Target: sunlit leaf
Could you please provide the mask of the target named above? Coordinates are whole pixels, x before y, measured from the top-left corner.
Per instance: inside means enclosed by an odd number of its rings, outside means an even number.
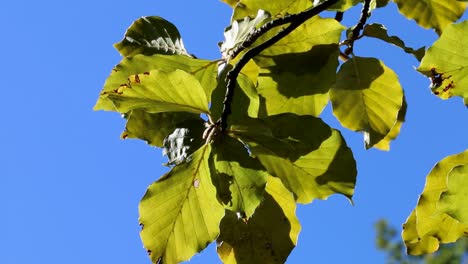
[[[220,1],[224,2],[230,6],[234,8],[235,6],[240,0],[222,0]]]
[[[208,101],[204,90],[197,79],[193,75],[181,70],[176,70],[172,72],[166,72],[158,70],[154,70],[145,73],[133,75],[129,77],[127,82],[120,85],[117,89],[104,93],[103,96],[107,96],[112,102],[119,113],[126,113],[132,110],[140,109],[151,113],[170,112],[208,113]]]
[[[331,6],[328,10],[339,11],[343,12],[356,5],[360,2],[363,2],[360,0],[340,0],[335,4]],[[318,2],[324,2],[324,0],[321,1],[315,0],[314,1],[315,6]]]
[[[193,75],[199,81],[205,92],[208,101],[210,100],[211,94],[217,85],[217,62],[190,58],[182,55],[155,55],[151,56],[135,55],[136,56],[124,58],[119,64],[115,66],[107,80],[101,93],[105,96],[100,96],[93,110],[98,110],[117,111],[111,100],[104,94],[118,89],[122,84],[126,84],[130,76],[137,74],[142,75],[155,69],[170,72],[179,69],[187,72]]]
[[[325,19],[314,17],[287,36],[255,57],[254,60],[261,69],[259,74],[257,90],[264,99],[265,115],[272,115],[289,112],[301,115],[319,115],[328,102],[328,91],[331,85],[335,82],[339,51],[337,44],[344,27],[333,19]]]
[[[125,34],[124,39],[120,42],[115,44],[115,48],[124,56],[132,56],[138,54],[150,55],[157,54],[169,54],[167,55],[177,54],[190,56],[186,50],[179,32],[173,24],[163,18],[156,16],[148,16],[137,19],[130,27]]]
[[[403,49],[407,53],[414,55],[419,62],[425,54],[425,49],[426,48],[422,47],[416,50],[412,48],[406,46],[404,42],[399,38],[395,36],[389,36],[387,30],[383,25],[379,24],[367,24],[364,28],[362,34],[364,36],[380,39],[384,41],[397,46]]]
[[[399,112],[398,113],[397,121],[396,122],[387,135],[381,140],[373,146],[375,148],[388,151],[390,150],[390,143],[397,138],[397,137],[400,133],[401,128],[404,122],[405,122],[405,118],[407,109],[407,104],[405,98],[403,98],[403,104]]]
[[[426,183],[415,210],[412,212],[404,226],[403,237],[409,254],[417,255],[422,254],[431,253],[438,249],[439,243],[450,243],[456,241],[459,237],[463,236],[465,231],[468,230],[468,225],[459,222],[445,213],[438,213],[438,202],[443,192],[448,190],[447,178],[452,169],[459,166],[468,164],[468,150],[462,153],[446,157],[437,164],[428,175],[426,179]]]
[[[438,212],[446,213],[463,224],[468,227],[468,205],[467,201],[468,193],[468,162],[464,165],[455,167],[448,175],[447,180],[448,179],[447,190],[442,193],[440,199],[438,203]]]
[[[468,107],[468,20],[461,23],[448,26],[440,37],[427,51],[418,68],[418,71],[427,76],[433,78],[431,87],[433,92],[442,99],[447,99],[456,96],[464,97],[464,102]],[[435,79],[437,75],[440,75],[440,82]]]
[[[336,83],[330,92],[330,96],[333,107],[333,112],[343,126],[354,131],[364,132],[365,138],[366,148],[370,148],[385,137],[397,121],[397,117],[403,103],[403,91],[400,85],[397,75],[380,61],[373,58],[368,58],[354,57],[343,64],[338,73]]]
[[[398,6],[400,12],[409,19],[413,19],[422,27],[435,29],[438,34],[442,33],[442,32],[446,26],[456,21],[461,17],[465,10],[466,4],[456,0],[393,0]]]
[[[218,197],[227,209],[239,215],[243,218],[250,218],[262,200],[268,175],[258,160],[250,157],[245,147],[239,141],[227,136],[220,141],[213,144],[213,158],[212,173],[213,181],[217,187]]]
[[[230,26],[226,28],[224,34],[225,40],[220,46],[220,48],[223,58],[230,58],[233,49],[241,45],[247,38],[253,29],[257,28],[263,24],[269,17],[269,14],[262,10],[258,10],[256,17],[252,19],[250,17],[246,17],[241,20],[234,20]]]
[[[270,174],[280,178],[286,187],[293,192],[298,202],[303,203],[308,203],[315,199],[325,199],[332,194],[339,193],[351,198],[353,194],[356,177],[356,170],[354,158],[341,135],[337,130],[332,129],[319,119],[311,116],[299,116],[290,114],[267,117],[264,121],[250,121],[244,125],[233,126],[230,130],[233,135],[246,143],[254,156],[258,158]]]
[[[241,219],[234,213],[227,211],[220,225],[221,235],[217,240],[218,244],[217,250],[220,258],[226,264],[284,263],[297,242],[298,235],[301,228],[298,220],[295,214],[296,205],[294,199],[291,194],[282,184],[279,178],[269,177],[266,189],[265,199],[255,212],[252,218],[246,222]]]
[[[283,16],[289,14],[299,13],[312,6],[312,1],[308,0],[284,0],[280,1],[262,0],[240,0],[236,6],[233,13],[232,20],[242,19],[247,16],[254,17],[256,16],[257,12],[261,9],[266,11],[274,17]]]
[[[125,129],[121,136],[122,139],[133,138],[141,139],[153,146],[162,147],[164,138],[174,131],[178,127],[185,127],[186,122],[203,122],[203,121],[198,114],[182,112],[149,113],[141,110],[133,110],[126,116],[127,122]]]
[[[439,246],[439,242],[437,238],[433,236],[419,236],[417,229],[417,223],[416,212],[417,211],[413,210],[408,218],[406,222],[403,226],[402,238],[406,246],[406,253],[412,255],[419,255],[434,252],[438,250]]]
[[[142,199],[139,208],[142,230],[140,235],[144,245],[148,252],[153,263],[159,263],[162,259],[162,263],[177,263],[188,260],[195,254],[203,249],[219,235],[219,225],[224,213],[224,207],[217,202],[216,195],[216,190],[211,181],[208,162],[211,149],[209,145],[205,145],[193,154],[191,161],[174,167],[170,172],[151,185]]]

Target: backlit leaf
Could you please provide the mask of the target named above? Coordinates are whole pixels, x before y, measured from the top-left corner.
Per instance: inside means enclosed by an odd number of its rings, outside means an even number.
[[[442,193],[448,190],[447,178],[452,169],[459,166],[468,164],[468,150],[462,153],[446,157],[437,164],[428,175],[426,179],[426,183],[422,194],[421,194],[417,205],[404,225],[403,237],[409,254],[417,255],[422,254],[431,253],[437,250],[440,243],[450,243],[455,241],[460,237],[464,235],[464,231],[468,230],[468,225],[461,223],[450,216],[446,213],[438,213],[438,203]]]
[[[363,2],[360,0],[340,0],[335,4],[331,6],[328,10],[339,11],[343,12],[356,5],[360,2]],[[323,0],[321,1],[314,0],[314,4],[317,4],[317,2],[324,2]]]
[[[220,48],[223,58],[230,58],[233,49],[241,45],[247,38],[251,32],[251,31],[260,26],[269,18],[269,14],[262,10],[258,10],[256,17],[252,19],[250,17],[246,17],[241,20],[234,20],[230,26],[226,28],[224,34],[225,40],[220,46]]]
[[[239,141],[227,136],[218,141],[213,144],[213,158],[212,173],[213,181],[217,187],[218,197],[225,207],[231,211],[238,214],[244,218],[250,218],[262,200],[268,175],[258,160],[250,157],[245,147]]]
[[[124,58],[119,64],[115,66],[105,83],[104,87],[99,98],[93,110],[98,110],[117,111],[112,102],[105,94],[113,91],[119,88],[121,84],[126,84],[130,76],[137,74],[142,75],[156,69],[168,72],[174,71],[178,69],[185,71],[191,74],[199,81],[205,92],[208,101],[210,100],[211,94],[217,85],[217,62],[205,60],[196,59],[181,55],[157,55],[150,56],[138,55],[131,57]]]
[[[264,120],[251,120],[245,125],[232,126],[230,130],[233,135],[248,145],[249,149],[253,155],[257,157],[270,174],[280,178],[286,187],[293,192],[298,202],[303,203],[308,203],[315,199],[325,199],[332,194],[339,193],[351,198],[353,194],[356,177],[355,161],[350,150],[346,145],[340,133],[336,130],[332,129],[319,119],[311,116],[299,116],[291,114],[284,114],[269,117]]]
[[[442,193],[438,205],[438,212],[446,213],[463,224],[468,227],[468,205],[467,201],[468,193],[468,162],[464,165],[455,167],[448,175],[447,180],[448,179],[447,190]]]
[[[217,250],[220,258],[226,264],[284,263],[297,242],[298,235],[301,228],[298,220],[295,214],[296,205],[294,199],[291,194],[282,184],[279,178],[269,177],[266,189],[265,199],[255,212],[252,218],[246,222],[238,218],[236,214],[228,211],[220,224],[221,234],[217,240],[218,244]]]
[[[431,86],[433,93],[443,99],[447,99],[457,95],[464,99],[464,103],[468,106],[468,20],[461,23],[448,26],[438,40],[428,49],[417,70],[423,74],[431,78],[435,78],[437,74],[440,74],[440,83],[433,80]]]
[[[151,113],[170,112],[208,113],[208,101],[204,90],[198,81],[193,75],[181,70],[176,70],[172,72],[166,72],[158,70],[153,70],[146,73],[133,75],[129,77],[127,82],[122,84],[115,90],[102,94],[109,98],[120,113],[126,113],[132,110],[140,109]]]
[[[242,19],[247,16],[254,17],[256,16],[257,12],[261,9],[266,11],[274,17],[285,16],[283,15],[299,13],[312,6],[312,1],[308,0],[283,0],[279,1],[263,0],[240,0],[236,6],[233,13],[232,20]]]
[[[380,39],[384,41],[397,46],[403,49],[407,53],[414,55],[418,61],[422,61],[421,60],[425,53],[425,49],[426,48],[422,47],[416,50],[412,48],[406,46],[404,42],[399,38],[395,36],[389,36],[387,30],[383,25],[379,24],[367,24],[364,28],[362,34],[364,36]]]
[[[391,1],[389,0],[375,0],[376,4],[377,9],[378,8],[384,7]]]
[[[144,140],[150,145],[159,147],[163,147],[163,142],[164,138],[174,131],[178,127],[185,127],[185,124],[191,122],[199,122],[203,123],[203,121],[198,114],[182,112],[149,113],[141,110],[133,110],[126,116],[127,122],[125,129],[121,136],[122,139],[132,138],[136,138]]]
[[[163,18],[156,16],[148,16],[137,19],[130,27],[125,34],[124,39],[120,42],[115,44],[115,48],[124,56],[132,56],[138,54],[150,55],[157,54],[169,54],[167,55],[177,54],[190,56],[186,50],[179,32],[173,24]]]
[[[330,96],[333,107],[333,112],[343,126],[354,131],[364,132],[366,148],[370,148],[381,140],[386,136],[397,121],[397,117],[403,103],[403,91],[400,85],[397,75],[380,61],[373,58],[368,58],[354,57],[343,64],[337,75],[336,85],[330,90]]]
[[[302,25],[286,37],[259,54],[253,59],[261,69],[259,74],[257,90],[264,100],[265,115],[272,115],[289,112],[301,115],[309,115],[318,116],[328,102],[328,91],[331,85],[335,82],[339,51],[337,44],[344,27],[333,19],[325,19],[314,17]]]
[[[433,28],[440,35],[446,26],[456,21],[461,17],[465,10],[467,4],[456,0],[393,0],[398,6],[400,13],[410,19],[414,19],[422,28]]]
[[[240,0],[222,0],[220,1],[224,2],[230,6],[234,8],[235,6]]]
[[[211,149],[209,145],[205,145],[193,154],[191,161],[174,167],[170,172],[151,185],[142,199],[139,208],[142,230],[140,235],[144,245],[148,252],[153,263],[157,263],[162,260],[162,263],[177,263],[188,260],[195,254],[201,251],[219,235],[219,225],[224,213],[224,209],[216,200],[216,190],[211,181],[208,162]]]
[[[403,104],[399,112],[398,113],[397,121],[396,122],[387,135],[380,141],[373,146],[375,148],[388,151],[390,150],[390,143],[397,138],[397,137],[400,133],[400,130],[402,126],[405,121],[405,119],[407,108],[407,104],[405,98],[403,98]]]

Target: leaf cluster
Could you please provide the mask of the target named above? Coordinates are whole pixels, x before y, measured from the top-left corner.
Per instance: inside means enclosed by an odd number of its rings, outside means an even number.
[[[134,22],[127,31],[123,40],[114,46],[124,58],[112,71],[96,103],[95,110],[115,111],[123,115],[127,122],[121,137],[142,139],[150,145],[163,148],[171,170],[149,186],[139,205],[142,241],[154,263],[176,263],[188,260],[216,239],[219,257],[226,263],[283,263],[297,242],[300,225],[295,213],[296,203],[309,203],[316,199],[326,199],[333,194],[341,194],[352,200],[357,174],[355,160],[341,133],[321,120],[320,115],[327,104],[331,103],[334,115],[344,127],[363,134],[365,147],[389,150],[391,141],[396,138],[405,119],[407,104],[397,75],[379,59],[354,55],[353,47],[361,38],[372,37],[396,46],[421,61],[418,71],[429,76],[433,84],[432,91],[441,98],[460,96],[468,100],[465,65],[467,45],[466,38],[449,47],[455,35],[467,35],[468,23],[450,24],[461,16],[466,4],[461,2],[432,0],[395,1],[404,15],[413,19],[422,26],[434,28],[442,36],[429,50],[409,48],[399,37],[389,35],[386,28],[379,24],[365,24],[373,9],[386,7],[388,1],[365,0],[360,18],[354,26],[346,27],[335,19],[317,16],[324,10],[343,12],[358,4],[359,0],[330,0],[320,1],[298,0],[279,1],[255,0],[227,0],[233,11],[231,25],[226,28],[224,42],[220,44],[221,59],[212,61],[197,58],[185,49],[180,33],[173,24],[160,17],[143,17]],[[466,190],[455,187],[468,172],[458,167],[453,172],[446,170],[444,177],[450,174],[456,184],[437,194],[446,215],[456,215],[461,222],[466,220],[466,211],[458,211],[462,205],[454,206]],[[405,230],[416,230],[406,240],[411,253],[430,252],[428,248],[412,250],[414,239],[435,236],[430,232],[422,233],[409,223]],[[413,12],[423,2],[427,12]],[[451,12],[442,12],[434,5],[440,5]]]

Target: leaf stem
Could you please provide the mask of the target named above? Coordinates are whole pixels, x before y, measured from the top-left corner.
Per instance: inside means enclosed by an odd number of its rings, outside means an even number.
[[[221,132],[226,132],[228,116],[232,113],[231,104],[233,99],[236,80],[241,70],[248,62],[251,59],[286,36],[309,19],[325,10],[338,1],[339,0],[329,0],[319,4],[300,13],[288,15],[284,17],[276,19],[267,23],[251,34],[244,43],[233,51],[232,58],[236,56],[246,48],[253,44],[254,41],[271,29],[278,26],[290,23],[289,25],[281,30],[275,35],[266,41],[255,47],[247,51],[234,66],[233,69],[228,72],[226,77],[227,81],[225,98],[223,104],[223,110],[220,118],[217,122],[221,127]]]

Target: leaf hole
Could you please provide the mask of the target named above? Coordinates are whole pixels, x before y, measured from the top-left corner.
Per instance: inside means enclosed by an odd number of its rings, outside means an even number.
[[[200,184],[200,180],[199,179],[195,179],[193,183],[193,185],[195,188],[199,188]]]

